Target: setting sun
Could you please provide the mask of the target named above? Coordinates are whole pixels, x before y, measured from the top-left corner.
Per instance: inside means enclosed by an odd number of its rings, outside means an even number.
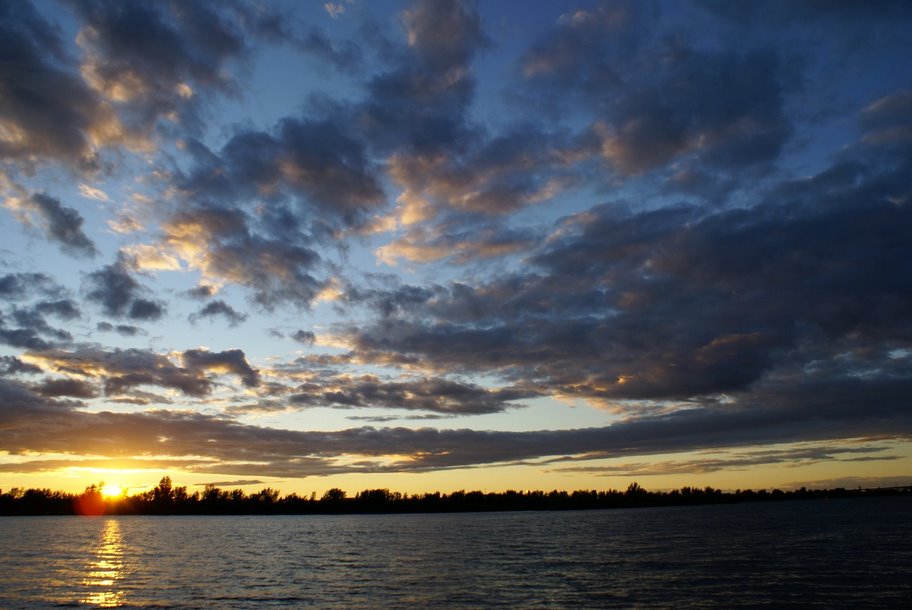
[[[116,484],[107,484],[102,487],[101,492],[103,496],[108,497],[117,497],[121,496],[124,492],[122,488]]]

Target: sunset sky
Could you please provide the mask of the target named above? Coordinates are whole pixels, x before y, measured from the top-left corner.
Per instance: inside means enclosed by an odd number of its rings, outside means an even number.
[[[192,491],[204,484],[302,493],[387,487],[396,491],[624,488],[633,480],[648,489],[711,485],[719,488],[895,485],[912,479],[912,3],[816,1],[572,2],[529,1],[144,2],[60,0],[0,2],[0,489],[38,487],[76,491],[102,480],[136,492],[167,476]]]

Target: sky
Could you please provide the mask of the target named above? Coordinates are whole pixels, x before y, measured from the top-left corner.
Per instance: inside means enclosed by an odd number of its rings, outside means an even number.
[[[280,489],[297,493],[384,488],[409,493],[471,489],[623,489],[633,480],[649,490],[711,485],[723,489],[896,485],[912,479],[912,3],[887,1],[495,2],[340,0],[336,2],[23,0],[0,3],[0,486],[80,490],[100,480],[139,492],[168,474],[177,485]]]

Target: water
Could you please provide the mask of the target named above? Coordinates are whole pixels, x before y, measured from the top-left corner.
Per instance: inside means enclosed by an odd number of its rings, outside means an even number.
[[[157,517],[0,517],[0,608],[97,607],[221,608],[283,607],[288,608],[432,608],[775,607],[907,607],[912,587],[912,498],[874,498],[681,508],[540,513],[504,513],[437,515]]]

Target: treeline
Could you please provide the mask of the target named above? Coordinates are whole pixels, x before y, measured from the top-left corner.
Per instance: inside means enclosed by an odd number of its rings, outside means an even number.
[[[306,498],[293,493],[281,497],[278,490],[267,488],[248,495],[242,489],[225,490],[212,486],[190,494],[185,486],[174,486],[169,477],[164,477],[154,489],[136,495],[106,498],[100,493],[101,485],[92,485],[80,494],[38,489],[0,491],[0,515],[131,515],[346,514],[569,510],[674,506],[892,495],[912,495],[912,487],[864,489],[774,490],[741,490],[726,492],[710,487],[685,487],[671,491],[648,491],[634,482],[624,491],[508,491],[502,492],[458,491],[447,494],[437,492],[409,495],[382,489],[365,490],[350,498],[344,490],[336,488],[329,490],[318,499],[314,493]]]

